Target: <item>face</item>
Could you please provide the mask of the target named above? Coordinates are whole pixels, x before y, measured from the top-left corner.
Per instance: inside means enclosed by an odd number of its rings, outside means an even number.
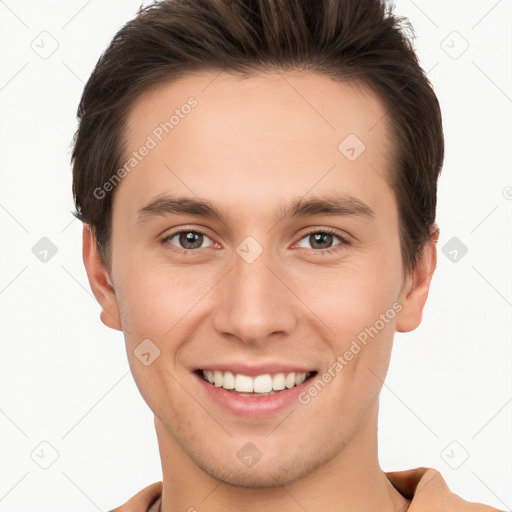
[[[138,154],[114,192],[112,225],[112,291],[100,294],[105,324],[124,330],[128,359],[138,388],[155,415],[161,437],[209,475],[232,484],[253,487],[274,485],[277,474],[282,484],[291,483],[339,457],[371,420],[388,366],[394,330],[409,330],[422,310],[411,298],[413,280],[403,275],[396,198],[387,181],[390,167],[386,113],[378,98],[364,88],[337,83],[324,76],[310,73],[256,75],[242,79],[226,74],[201,73],[161,86],[139,97],[129,113],[126,136],[127,158]],[[238,394],[252,387],[253,395]]]

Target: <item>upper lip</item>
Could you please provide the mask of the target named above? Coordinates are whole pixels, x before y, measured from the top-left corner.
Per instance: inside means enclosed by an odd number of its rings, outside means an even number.
[[[310,367],[306,367],[301,365],[293,365],[288,363],[270,362],[263,364],[253,364],[240,362],[220,363],[209,363],[197,368],[197,370],[208,370],[212,371],[216,370],[225,371],[229,371],[235,374],[240,374],[250,376],[255,376],[272,373],[303,373],[314,372],[315,370]]]

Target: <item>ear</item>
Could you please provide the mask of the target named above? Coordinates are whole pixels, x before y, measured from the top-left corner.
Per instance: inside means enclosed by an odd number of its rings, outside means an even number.
[[[82,253],[84,263],[91,289],[102,309],[100,316],[101,320],[106,326],[116,330],[122,330],[119,312],[115,293],[112,282],[101,257],[97,247],[96,238],[90,226],[84,223],[83,232],[83,249]]]
[[[400,298],[402,309],[397,315],[396,328],[397,332],[408,332],[417,328],[421,322],[423,309],[427,299],[431,281],[437,262],[437,252],[436,247],[439,237],[439,229],[435,223],[431,229],[431,239],[426,243],[421,252],[414,270],[406,277],[402,290]]]

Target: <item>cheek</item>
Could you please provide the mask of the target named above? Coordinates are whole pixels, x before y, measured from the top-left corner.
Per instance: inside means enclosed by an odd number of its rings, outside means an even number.
[[[205,297],[213,285],[214,281],[211,272],[199,269],[170,267],[170,265],[135,262],[126,266],[126,270],[121,277],[120,296],[120,311],[124,326],[126,326],[130,338],[137,336],[162,338],[170,334],[182,320],[193,318],[195,311],[195,306],[200,298]]]
[[[346,390],[339,392],[350,402],[347,396],[373,396],[381,385],[379,378],[383,380],[389,364],[397,314],[401,307],[398,301],[401,284],[401,274],[400,261],[392,256],[387,258],[381,255],[356,258],[348,265],[334,269],[325,269],[320,280],[318,275],[293,281],[301,283],[299,293],[303,300],[329,329],[324,331],[328,339],[330,355],[330,374],[338,376],[334,388]]]
[[[393,320],[395,316],[393,306],[399,298],[401,283],[401,273],[399,268],[388,266],[382,258],[375,258],[375,262],[368,258],[354,258],[354,260],[336,268],[323,269],[313,272],[291,275],[290,282],[296,283],[293,290],[302,300],[328,328],[326,332],[342,349],[349,338],[354,337],[366,327],[373,325],[384,314],[391,309],[389,316]]]
[[[125,274],[121,276],[121,267],[118,268],[120,280],[119,291],[119,308],[123,326],[127,356],[134,380],[141,395],[153,411],[158,411],[163,398],[176,405],[180,399],[179,386],[174,379],[180,381],[183,377],[181,368],[176,368],[175,361],[184,340],[189,338],[189,323],[193,322],[197,297],[203,290],[199,280],[192,281],[180,270],[158,266],[140,262],[131,262]]]
[[[329,390],[323,395],[326,403],[331,403],[343,420],[349,422],[349,418],[362,418],[379,393],[386,375],[390,360],[398,305],[394,300],[394,286],[384,286],[381,281],[379,293],[374,289],[379,283],[355,279],[345,281],[343,290],[338,295],[331,308],[329,317],[321,317],[336,334],[331,334],[329,342],[331,355],[328,365],[318,377],[330,381],[327,385]],[[328,415],[322,410],[318,413]]]

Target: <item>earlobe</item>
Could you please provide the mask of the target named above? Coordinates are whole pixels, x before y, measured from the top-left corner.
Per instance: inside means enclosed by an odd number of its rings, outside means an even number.
[[[92,291],[102,309],[100,316],[101,321],[108,327],[117,330],[122,330],[121,322],[114,288],[107,270],[98,250],[95,236],[90,226],[84,223],[83,228],[83,248],[82,252],[84,264]]]
[[[439,237],[439,228],[435,224],[431,230],[431,239],[425,244],[414,269],[406,278],[402,291],[400,299],[402,309],[397,316],[396,329],[399,332],[408,332],[417,328],[421,322],[423,309],[427,299],[431,281],[437,262],[437,252],[436,247]]]

